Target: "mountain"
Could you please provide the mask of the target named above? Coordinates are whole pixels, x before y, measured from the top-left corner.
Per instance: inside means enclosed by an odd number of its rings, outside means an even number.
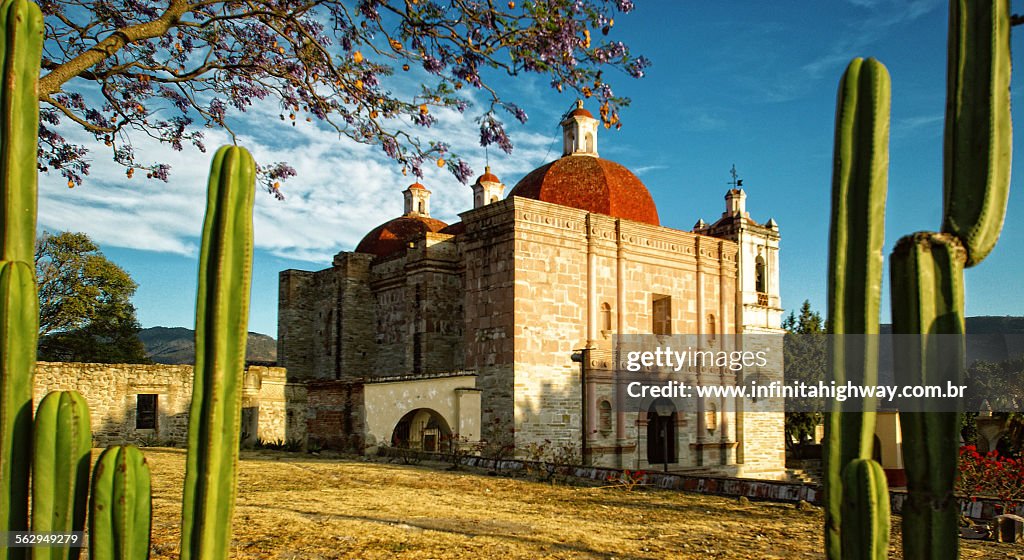
[[[195,359],[194,330],[182,327],[153,327],[142,329],[138,334],[145,347],[147,356],[155,362],[165,364],[193,364]],[[248,336],[246,361],[263,363],[276,362],[276,340],[268,335],[250,332]]]

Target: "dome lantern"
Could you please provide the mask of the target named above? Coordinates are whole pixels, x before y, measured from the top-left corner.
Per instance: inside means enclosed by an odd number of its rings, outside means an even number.
[[[561,123],[563,131],[563,157],[581,155],[585,156],[598,157],[597,144],[597,136],[598,122],[589,111],[584,108],[582,100],[577,100],[577,107],[568,113]]]
[[[427,190],[423,185],[417,182],[410,185],[407,189],[403,191],[404,201],[404,215],[415,215],[430,218],[429,207],[429,200],[431,191]]]

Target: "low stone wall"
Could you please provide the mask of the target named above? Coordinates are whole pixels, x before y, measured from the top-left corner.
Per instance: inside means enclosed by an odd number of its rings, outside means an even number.
[[[194,369],[191,365],[62,363],[38,362],[34,382],[34,408],[49,391],[75,390],[82,394],[89,406],[94,445],[99,446],[127,443],[139,445],[183,445],[186,440],[194,374]],[[304,436],[305,410],[296,411],[286,398],[286,394],[296,394],[296,406],[302,407],[302,387],[292,387],[285,382],[284,368],[252,366],[244,374],[243,407],[257,409],[258,434],[261,439],[275,441]],[[139,416],[140,395],[154,395],[156,406],[153,427],[142,427]],[[301,431],[300,435],[288,434]]]
[[[793,503],[803,501],[820,506],[824,497],[821,486],[792,482],[681,474],[645,471],[646,484],[657,488],[733,497],[743,496],[751,499]],[[993,498],[970,498],[960,496],[958,500],[962,514],[973,519],[988,520],[1002,513],[1013,513],[1024,516],[1024,504],[1020,504],[1010,511],[1004,511],[1001,501]],[[620,478],[624,470],[602,467],[570,466],[567,472],[578,478],[602,481]],[[465,457],[463,462],[470,466],[499,470],[524,470],[527,461],[515,460],[504,460],[497,464],[493,460],[477,456]],[[902,490],[890,490],[890,505],[892,513],[900,514],[907,499],[907,492]]]

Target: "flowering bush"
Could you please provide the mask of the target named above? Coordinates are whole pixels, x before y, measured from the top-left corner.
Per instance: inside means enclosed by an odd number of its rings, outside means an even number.
[[[1005,508],[1010,509],[1014,504],[1024,502],[1024,460],[1002,456],[994,450],[984,454],[978,452],[975,446],[969,445],[960,448],[958,466],[959,475],[957,483],[957,491],[974,499],[978,497],[994,497],[1002,501]]]

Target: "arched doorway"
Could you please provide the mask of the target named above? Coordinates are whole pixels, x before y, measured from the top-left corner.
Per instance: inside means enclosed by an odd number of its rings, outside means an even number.
[[[647,462],[651,465],[661,464],[678,463],[676,451],[677,432],[676,434],[677,415],[676,406],[667,398],[658,398],[648,407],[647,438]]]
[[[394,447],[417,449],[434,452],[440,450],[442,445],[450,440],[452,434],[447,422],[438,412],[427,408],[421,408],[409,412],[402,417],[397,424],[392,434],[391,443]]]

